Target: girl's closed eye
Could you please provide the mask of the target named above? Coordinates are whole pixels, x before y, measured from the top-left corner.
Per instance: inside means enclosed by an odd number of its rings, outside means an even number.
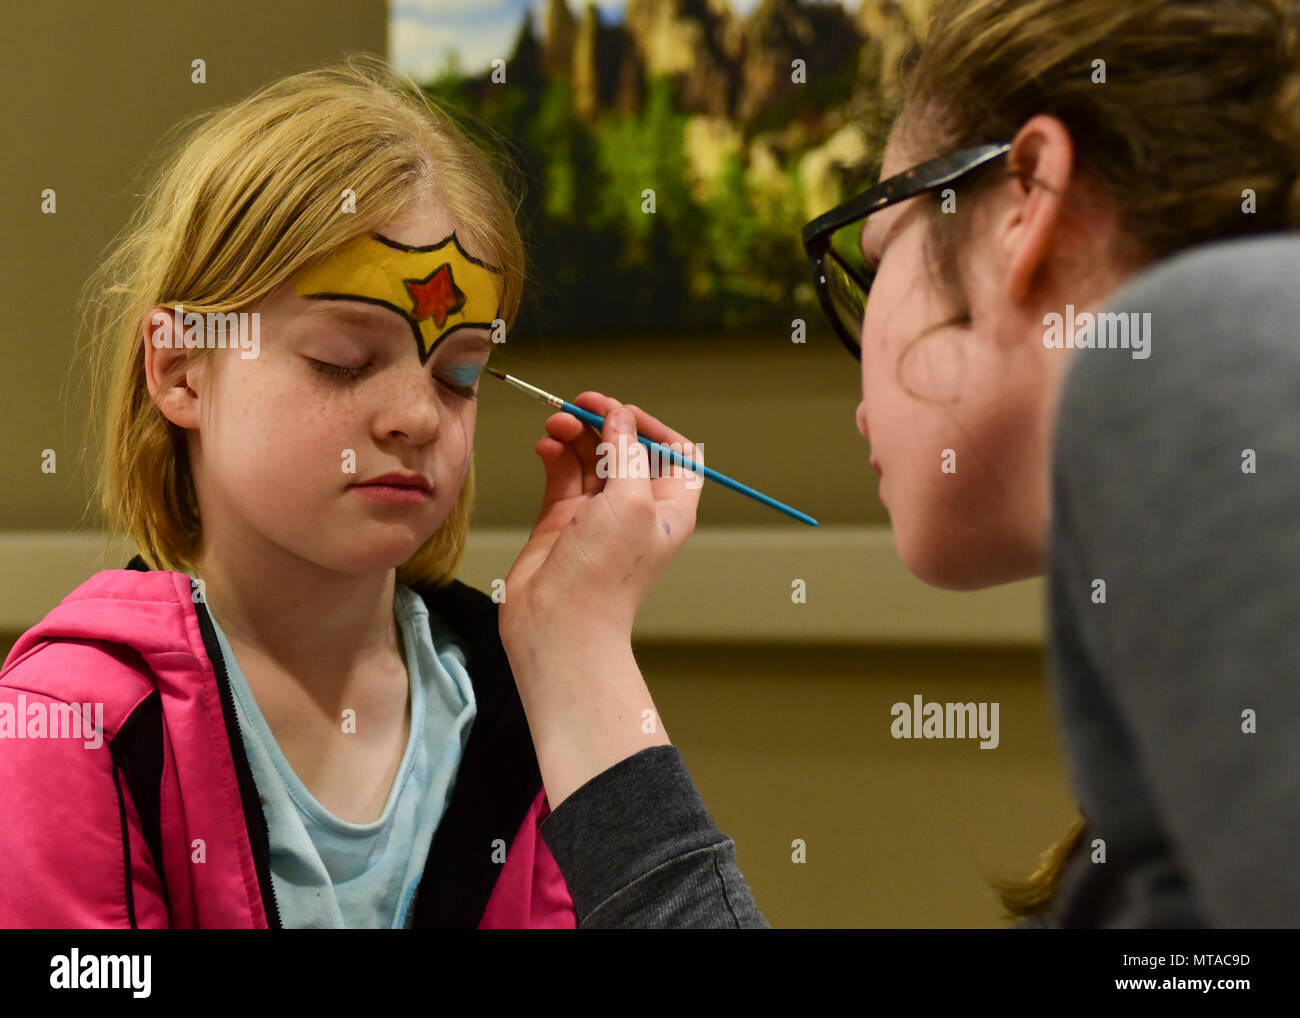
[[[485,366],[475,363],[464,363],[450,366],[441,373],[447,377],[435,375],[435,379],[462,398],[469,399],[475,398],[477,393],[476,385]],[[355,381],[365,374],[371,363],[353,367],[334,364],[312,358],[307,358],[314,370],[325,376],[345,381]]]
[[[341,366],[307,357],[314,370],[321,374],[331,377],[346,380],[355,380],[361,377],[369,367],[369,363],[354,367]]]

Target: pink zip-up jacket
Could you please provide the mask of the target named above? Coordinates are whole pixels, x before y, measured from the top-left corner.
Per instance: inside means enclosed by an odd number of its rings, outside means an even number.
[[[138,555],[126,569],[101,571],[82,584],[16,642],[0,671],[0,928],[276,928],[282,925],[270,878],[268,828],[244,749],[228,679],[210,617],[186,573],[148,570]],[[549,810],[524,713],[497,630],[497,605],[478,591],[456,580],[447,586],[416,590],[458,637],[478,706],[448,806],[432,841],[409,923],[414,928],[577,928],[577,916],[566,882],[538,830]],[[504,863],[491,847],[500,838],[508,845]]]

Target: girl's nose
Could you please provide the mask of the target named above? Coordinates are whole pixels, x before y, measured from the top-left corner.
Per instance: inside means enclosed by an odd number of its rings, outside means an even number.
[[[403,372],[402,380],[385,398],[385,406],[379,426],[388,435],[401,433],[416,444],[436,439],[440,430],[442,410],[437,384],[426,369]]]
[[[866,406],[865,399],[858,404],[855,415],[858,430],[866,440],[870,440],[868,429],[866,413]]]

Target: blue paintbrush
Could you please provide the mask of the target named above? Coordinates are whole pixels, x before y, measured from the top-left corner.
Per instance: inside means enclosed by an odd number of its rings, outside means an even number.
[[[656,457],[667,456],[671,461],[747,496],[812,526],[819,526],[816,519],[731,478],[707,466],[698,465],[673,450],[638,433],[636,438]],[[487,372],[556,409],[571,414],[599,431],[603,429],[605,418],[491,367],[485,367]]]

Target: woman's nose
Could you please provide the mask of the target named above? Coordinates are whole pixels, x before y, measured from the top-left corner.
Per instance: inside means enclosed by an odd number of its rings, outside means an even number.
[[[870,440],[868,429],[866,411],[866,406],[865,399],[858,404],[855,415],[858,430],[866,440]]]

